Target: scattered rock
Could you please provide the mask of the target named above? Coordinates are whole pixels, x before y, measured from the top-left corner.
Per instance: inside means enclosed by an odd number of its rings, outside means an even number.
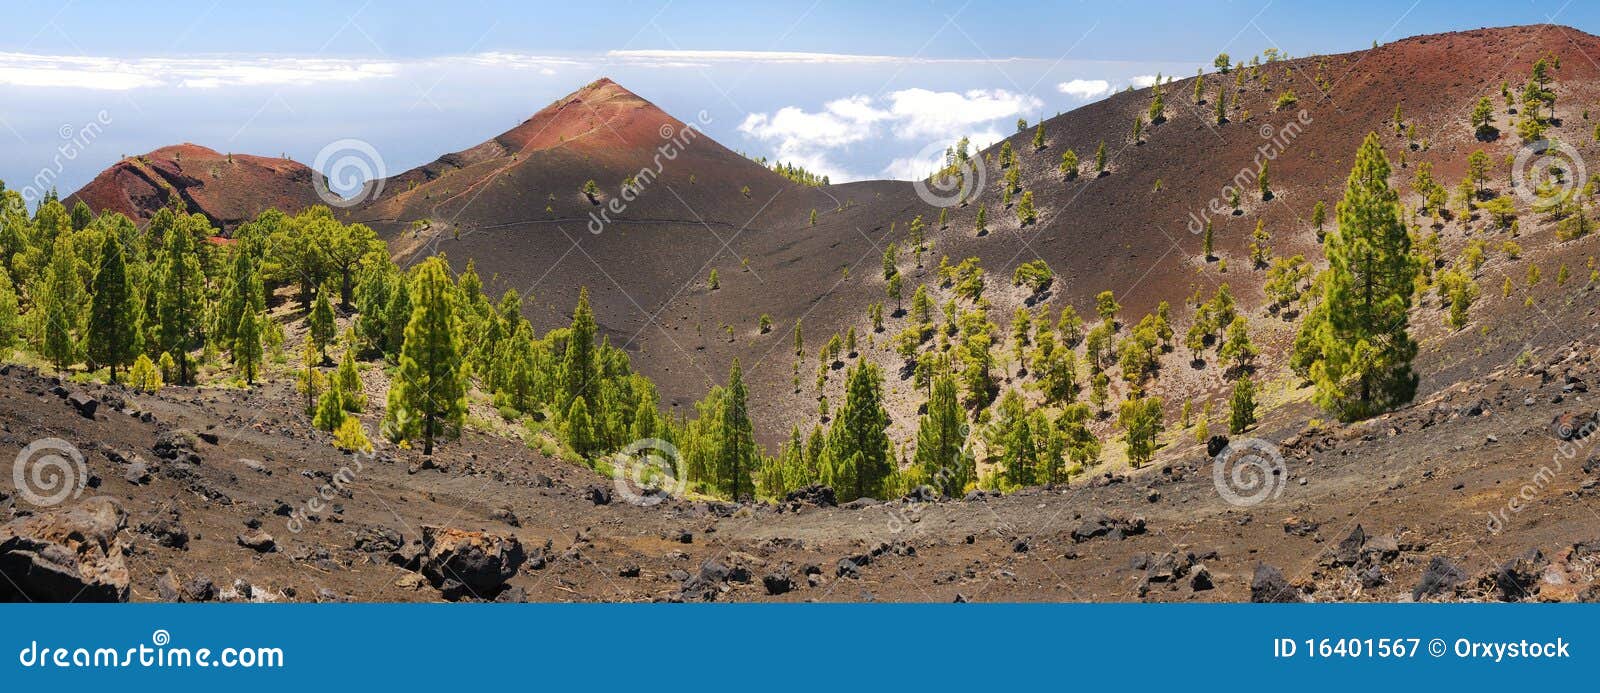
[[[273,552],[276,547],[275,541],[271,534],[257,527],[248,529],[236,537],[237,543],[241,546],[262,553]]]
[[[1452,591],[1459,584],[1467,580],[1467,576],[1462,570],[1446,557],[1442,556],[1435,556],[1430,562],[1412,593],[1412,598],[1415,602],[1427,597],[1440,595],[1448,591]]]
[[[1228,447],[1230,442],[1228,437],[1220,435],[1214,435],[1209,438],[1207,442],[1207,457],[1211,459],[1215,457]]]
[[[506,581],[515,575],[527,557],[520,542],[514,537],[491,533],[425,525],[422,529],[422,542],[426,550],[421,565],[422,574],[451,601],[468,596],[484,599],[492,598],[504,589]]]
[[[151,478],[149,466],[142,460],[135,459],[127,468],[124,473],[124,479],[128,482],[137,485],[143,485],[149,483]]]
[[[1198,564],[1192,569],[1190,583],[1192,590],[1197,592],[1210,590],[1214,588],[1214,583],[1207,567],[1202,564]]]
[[[1127,518],[1120,516],[1113,516],[1100,512],[1089,514],[1071,533],[1072,540],[1079,543],[1101,536],[1116,540],[1121,540],[1128,536],[1143,534],[1147,528],[1144,518]]]
[[[1538,549],[1531,549],[1526,553],[1507,562],[1494,571],[1491,581],[1499,599],[1507,602],[1518,601],[1535,596],[1539,591],[1540,579],[1549,562]]]
[[[130,579],[119,534],[126,524],[127,516],[115,501],[102,497],[91,499],[68,509],[59,509],[20,518],[0,527],[0,572],[6,579],[0,582],[0,601],[79,602],[122,602],[128,600]]]
[[[84,418],[93,420],[100,403],[99,400],[83,393],[72,393],[67,398],[68,403]]]
[[[782,571],[765,574],[761,580],[768,595],[780,595],[789,592],[793,587],[792,579],[790,575],[787,571]]]
[[[360,529],[356,534],[353,544],[355,550],[367,553],[391,553],[400,550],[404,544],[403,537],[400,532],[386,526],[367,526]]]
[[[513,511],[508,508],[503,507],[495,510],[490,514],[490,519],[501,522],[512,527],[520,527],[520,521]]]
[[[152,448],[153,453],[159,458],[167,460],[180,460],[194,462],[198,462],[199,458],[195,453],[198,438],[192,432],[185,429],[173,429],[159,433]]]
[[[1259,564],[1256,569],[1251,582],[1251,603],[1295,603],[1304,601],[1300,591],[1291,585],[1279,569],[1265,564]]]
[[[1593,411],[1587,412],[1568,411],[1557,415],[1552,421],[1551,426],[1552,433],[1558,440],[1569,441],[1581,439],[1591,435],[1600,425],[1600,416]]]
[[[1315,533],[1320,528],[1320,523],[1306,519],[1292,516],[1285,519],[1283,525],[1285,533],[1295,536],[1305,537]]]
[[[602,486],[592,485],[585,490],[583,497],[590,501],[595,505],[609,505],[612,499],[612,495],[610,490]]]

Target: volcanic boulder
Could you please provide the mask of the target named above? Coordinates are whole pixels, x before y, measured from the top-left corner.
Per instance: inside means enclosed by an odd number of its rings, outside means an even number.
[[[0,583],[0,601],[87,602],[125,602],[129,595],[130,576],[123,558],[119,533],[126,526],[127,515],[116,502],[107,498],[94,498],[68,509],[60,509],[20,518],[0,527],[0,573],[7,579]]]
[[[504,589],[506,581],[515,575],[526,559],[526,553],[517,538],[492,533],[424,525],[422,532],[425,555],[420,567],[423,575],[450,600],[468,596],[490,599]]]

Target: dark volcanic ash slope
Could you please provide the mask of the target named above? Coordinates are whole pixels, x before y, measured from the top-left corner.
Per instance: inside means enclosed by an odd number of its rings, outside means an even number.
[[[679,122],[605,79],[556,104],[501,138],[399,177],[387,187],[395,196],[368,210],[402,254],[444,250],[459,269],[471,257],[492,288],[533,292],[529,315],[542,329],[560,325],[584,284],[594,293],[602,325],[617,344],[625,344],[680,411],[740,357],[756,392],[753,402],[765,441],[816,421],[815,351],[829,336],[854,326],[865,342],[867,305],[885,298],[879,259],[888,242],[899,242],[906,297],[924,282],[940,303],[950,296],[932,273],[940,257],[978,257],[989,274],[987,296],[1002,324],[1027,297],[1008,280],[1019,263],[1042,258],[1059,277],[1048,300],[1088,315],[1096,292],[1113,289],[1131,320],[1169,300],[1180,331],[1189,318],[1184,298],[1227,282],[1247,310],[1260,315],[1266,272],[1249,267],[1248,248],[1258,220],[1270,234],[1273,256],[1303,254],[1316,265],[1322,258],[1309,215],[1319,199],[1333,211],[1355,150],[1369,131],[1382,134],[1407,205],[1418,204],[1409,186],[1417,163],[1428,160],[1445,186],[1460,180],[1468,152],[1482,147],[1496,163],[1520,149],[1500,96],[1500,84],[1521,85],[1533,61],[1548,54],[1566,57],[1554,74],[1559,122],[1550,133],[1587,154],[1595,152],[1579,104],[1594,102],[1600,72],[1584,53],[1600,54],[1600,39],[1569,28],[1543,25],[1415,37],[1364,51],[1268,63],[1236,83],[1234,74],[1205,74],[1201,100],[1193,99],[1193,77],[1165,84],[1165,122],[1146,126],[1138,143],[1130,135],[1132,122],[1150,108],[1152,89],[1122,93],[1046,121],[1046,147],[1034,150],[1031,128],[1008,139],[1018,154],[1021,187],[1034,193],[1041,220],[1024,228],[1002,201],[998,145],[983,152],[986,184],[971,204],[949,208],[949,224],[938,228],[939,207],[921,199],[909,182],[881,181],[808,188],[790,184],[701,137],[600,234],[588,233],[589,213],[599,210],[578,191],[584,179],[598,180],[606,203],[621,179],[649,166],[661,138],[651,130]],[[1224,387],[1215,370],[1188,374],[1184,358],[1168,358],[1157,391],[1174,404]],[[1195,219],[1246,170],[1241,213],[1214,214],[1219,262],[1204,261]],[[1506,360],[1538,325],[1511,319],[1501,338],[1451,337]],[[889,378],[898,438],[907,438],[918,396],[904,379]],[[1269,365],[1275,368],[1296,323],[1256,319]],[[1492,98],[1499,139],[1476,141],[1466,118],[1479,96]],[[895,375],[901,363],[887,345],[904,320],[893,317],[866,354]],[[909,222],[921,215],[932,247],[919,269],[905,250]],[[1443,227],[1444,258],[1453,257],[1483,220]],[[800,393],[791,392],[793,325],[805,319]],[[1270,153],[1271,198],[1262,201],[1251,181],[1263,153]],[[1069,182],[1058,170],[1061,154],[1074,149],[1083,175]],[[1414,147],[1391,124],[1396,104],[1417,133]],[[1452,375],[1424,370],[1425,390],[1454,382]],[[1508,168],[1496,165],[1492,187],[1511,194]],[[1092,175],[1094,152],[1105,142],[1108,174]],[[1227,121],[1217,125],[1213,109],[1219,90],[1227,95]],[[988,234],[977,235],[973,221],[980,205],[988,209]],[[1432,313],[1423,313],[1423,335],[1439,332]],[[759,334],[757,318],[772,315],[774,332]],[[722,288],[710,290],[705,275],[717,268]],[[841,378],[834,377],[827,392],[836,402]],[[1293,91],[1296,102],[1279,108],[1278,97]],[[416,218],[432,221],[422,232],[408,226]]]
[[[161,148],[143,155],[125,158],[107,169],[65,201],[68,207],[80,200],[98,213],[119,212],[141,224],[177,198],[192,212],[201,213],[220,229],[227,230],[273,207],[292,214],[320,202],[313,183],[315,174],[308,166],[288,159],[235,154],[223,154],[199,145],[183,144]]]

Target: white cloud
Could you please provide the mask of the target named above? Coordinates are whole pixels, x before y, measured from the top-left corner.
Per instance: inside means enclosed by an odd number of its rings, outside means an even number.
[[[777,160],[796,162],[838,181],[859,178],[831,164],[828,153],[883,137],[891,131],[895,139],[952,143],[964,134],[972,139],[974,148],[1000,140],[1001,134],[995,123],[1040,109],[1044,104],[1037,98],[1004,90],[974,90],[963,92],[940,92],[917,88],[892,92],[880,101],[861,95],[830,101],[815,113],[791,105],[772,113],[750,113],[737,129],[747,136],[773,146]],[[880,173],[897,178],[913,178],[928,174],[936,154],[916,156],[895,159]],[[928,152],[941,152],[943,145],[929,147]]]
[[[133,59],[0,53],[0,85],[108,90],[123,90],[167,86],[201,89],[211,89],[228,86],[302,85],[320,83],[345,83],[392,76],[398,69],[398,63],[384,61],[307,58],[145,58]]]
[[[889,64],[980,63],[1007,63],[1028,60],[1024,58],[945,58],[779,51],[707,50],[651,50],[609,50],[606,55],[610,60],[660,67],[704,67],[714,63],[748,63],[834,65]]]
[[[1156,75],[1139,75],[1129,79],[1129,84],[1137,88],[1146,88],[1155,85]]]
[[[1074,79],[1069,81],[1057,84],[1057,88],[1061,93],[1081,99],[1092,100],[1108,95],[1111,91],[1111,85],[1107,80],[1095,79]]]

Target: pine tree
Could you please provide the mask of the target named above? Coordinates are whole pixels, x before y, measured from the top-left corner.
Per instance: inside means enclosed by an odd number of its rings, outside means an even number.
[[[354,452],[371,452],[373,447],[358,417],[346,414],[334,432],[334,444],[338,449]]]
[[[412,310],[411,306],[409,282],[402,276],[397,281],[384,310],[384,321],[386,329],[383,351],[397,360],[404,342],[405,330],[409,323]]]
[[[234,259],[224,291],[217,308],[217,316],[213,330],[214,338],[224,345],[232,343],[235,330],[246,312],[260,312],[265,309],[264,288],[254,261],[248,249],[241,244],[234,252]]]
[[[192,361],[188,352],[197,346],[202,336],[201,326],[205,279],[194,237],[187,224],[178,224],[164,238],[166,252],[163,260],[162,273],[163,280],[158,298],[159,338],[159,352],[171,354],[176,368],[177,382],[181,384],[192,384]]]
[[[597,327],[589,301],[587,287],[580,289],[579,299],[573,313],[567,344],[561,367],[561,398],[557,403],[559,411],[567,411],[573,399],[581,396],[591,402],[598,402],[600,385],[595,348]]]
[[[21,323],[19,315],[18,298],[10,276],[5,269],[5,259],[0,256],[0,360],[7,359],[21,332]]]
[[[1419,379],[1410,366],[1418,347],[1406,332],[1417,267],[1395,193],[1388,185],[1390,169],[1376,134],[1369,134],[1359,151],[1342,200],[1337,207],[1338,230],[1327,239],[1326,252],[1330,265],[1320,280],[1322,309],[1313,311],[1302,328],[1303,358],[1316,389],[1315,402],[1347,422],[1363,418],[1411,401]]]
[[[79,326],[81,322],[82,287],[76,268],[76,260],[68,238],[64,234],[55,240],[44,278],[43,296],[39,299],[42,321],[42,355],[54,365],[58,371],[64,371],[77,360]]]
[[[1230,399],[1230,405],[1229,428],[1231,433],[1236,435],[1242,433],[1256,421],[1255,387],[1252,379],[1248,376],[1243,376],[1235,384]]]
[[[1209,261],[1215,258],[1214,251],[1214,232],[1212,223],[1209,219],[1205,222],[1203,236],[1203,256],[1205,260]]]
[[[1132,466],[1138,468],[1152,459],[1156,448],[1156,439],[1162,429],[1162,402],[1158,397],[1128,399],[1122,403],[1119,418],[1119,424],[1125,431],[1127,456]]]
[[[585,399],[580,396],[572,400],[564,418],[566,441],[573,451],[581,457],[588,458],[598,451],[594,428]]]
[[[365,406],[365,398],[363,394],[363,386],[354,356],[354,346],[352,345],[345,349],[334,378],[335,386],[340,390],[342,403],[346,412],[360,413]]]
[[[164,385],[160,371],[147,355],[141,353],[135,360],[129,371],[128,385],[135,390],[150,393],[158,392]]]
[[[1020,226],[1025,226],[1029,225],[1037,221],[1037,212],[1034,205],[1034,200],[1032,191],[1027,191],[1023,193],[1017,208],[1016,212]]]
[[[140,351],[136,300],[128,278],[124,251],[120,239],[114,234],[107,234],[101,247],[99,268],[94,277],[87,338],[89,359],[94,363],[109,366],[111,383],[117,383],[117,367],[130,364]]]
[[[346,415],[341,390],[335,381],[318,399],[312,422],[314,427],[322,431],[332,432],[342,423]]]
[[[718,434],[714,449],[714,463],[720,489],[730,498],[738,500],[752,494],[751,474],[759,468],[761,455],[755,443],[753,425],[749,415],[747,399],[748,393],[744,384],[740,364],[736,358],[730,369],[729,383],[717,415],[716,428]]]
[[[327,362],[327,347],[333,340],[335,336],[336,324],[332,306],[328,296],[329,292],[328,287],[324,287],[318,291],[309,319],[309,334],[322,360]]]
[[[865,497],[882,498],[886,481],[894,470],[887,433],[889,418],[883,406],[883,376],[876,364],[862,360],[847,375],[845,401],[829,433],[830,457],[835,461],[850,460],[855,471],[851,485],[844,493],[852,500]]]
[[[255,310],[247,310],[241,317],[240,322],[233,331],[234,335],[231,350],[232,360],[235,368],[243,377],[247,385],[253,385],[262,360],[262,333],[261,320]]]
[[[931,391],[924,414],[920,417],[916,442],[915,460],[927,480],[939,492],[948,497],[956,497],[963,493],[967,484],[972,481],[973,461],[966,449],[966,429],[964,413],[960,406],[954,377],[946,372],[934,378]]]
[[[392,438],[423,441],[425,455],[431,455],[435,439],[457,433],[465,417],[467,380],[461,360],[463,350],[453,303],[453,289],[442,259],[434,256],[419,266],[412,290],[413,312],[406,327],[399,368],[390,387],[385,422]]]
[[[1106,147],[1103,139],[1098,146],[1095,155],[1095,168],[1097,176],[1104,175],[1106,170],[1107,161]]]

